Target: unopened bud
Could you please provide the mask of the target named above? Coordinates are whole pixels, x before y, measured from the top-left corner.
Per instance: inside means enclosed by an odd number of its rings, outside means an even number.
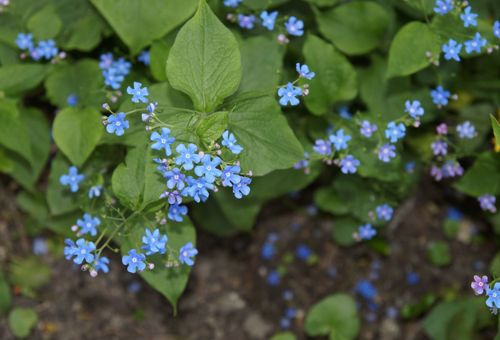
[[[148,263],[148,268],[149,270],[153,270],[155,267],[154,263]]]
[[[413,122],[413,126],[416,128],[418,128],[421,124],[422,123],[418,120],[417,120]]]
[[[65,59],[67,55],[66,52],[62,51],[59,53],[59,58],[61,59]]]
[[[102,106],[103,109],[106,110],[110,110],[110,107],[108,103],[103,103]]]
[[[98,273],[95,269],[91,269],[89,272],[90,276],[94,278],[97,277]]]
[[[284,45],[284,44],[288,44],[289,42],[289,40],[285,34],[279,34],[277,38],[278,43]]]
[[[75,232],[78,230],[78,226],[77,225],[73,225],[72,227],[71,225],[71,229],[74,233]]]

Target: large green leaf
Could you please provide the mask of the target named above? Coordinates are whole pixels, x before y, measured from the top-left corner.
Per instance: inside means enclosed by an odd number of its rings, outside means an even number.
[[[104,82],[97,61],[88,59],[83,59],[74,64],[65,64],[57,65],[55,70],[46,78],[45,87],[49,98],[52,104],[61,108],[68,106],[68,98],[71,94],[76,96],[78,106],[92,106],[99,107],[105,101]]]
[[[316,15],[318,22],[320,32],[331,41],[343,52],[354,55],[367,53],[372,50],[380,44],[386,33],[390,22],[390,16],[386,9],[375,2],[365,1],[357,1],[344,4],[327,11],[322,12],[316,11]]]
[[[46,74],[47,68],[45,65],[37,64],[24,63],[22,64],[11,64],[0,67],[0,91],[2,91],[9,95],[15,95],[35,87],[42,81]]]
[[[141,272],[141,276],[155,289],[165,296],[170,301],[175,313],[177,306],[177,302],[185,288],[189,277],[190,267],[183,265],[167,268],[165,265],[169,251],[166,256],[161,256],[157,255],[148,259],[148,261],[152,261],[155,265],[154,270],[150,271],[146,270]],[[167,248],[176,252],[184,245],[189,242],[196,243],[196,237],[195,230],[190,220],[184,216],[184,221],[179,223],[167,223],[165,227],[159,226],[162,233],[166,233],[168,238]],[[134,225],[133,229],[128,234],[121,247],[122,254],[127,254],[129,249],[134,248],[138,249],[143,244],[141,239],[144,234],[146,228],[152,230],[159,227],[152,223],[146,222]],[[177,255],[170,255],[176,260]]]
[[[47,39],[51,39],[55,38],[62,28],[62,22],[53,5],[50,3],[30,17],[27,23],[27,27],[28,31],[32,33],[35,39],[42,40]]]
[[[196,0],[150,0],[146,1],[128,0],[90,0],[97,8],[110,24],[119,36],[131,50],[133,54],[138,52],[153,41],[165,35],[190,17],[196,7]]]
[[[120,164],[115,170],[112,177],[112,186],[114,194],[117,196],[122,204],[133,210],[141,210],[151,203],[159,200],[161,194],[166,188],[160,174],[156,169],[157,165],[153,161],[154,156],[152,154],[149,145],[142,145],[129,150],[124,163]]]
[[[233,35],[219,20],[211,10],[204,0],[200,0],[199,7],[195,15],[181,29],[170,52],[167,64],[167,76],[172,87],[189,95],[193,102],[196,109],[205,112],[212,112],[223,100],[237,90],[241,79],[241,59],[237,41]]]
[[[23,120],[15,102],[7,99],[0,99],[0,145],[1,145],[17,153],[27,160],[32,160],[32,155],[29,135]]]
[[[469,195],[476,196],[480,196],[486,194],[490,194],[495,195],[500,194],[500,155],[490,152],[484,152],[478,156],[472,167],[468,169],[464,175],[455,185],[457,189]]]
[[[75,108],[65,108],[58,113],[54,122],[53,129],[53,134],[55,142],[62,151],[70,160],[75,166],[81,166],[90,155],[98,143],[103,133],[103,128],[101,122],[101,115],[98,110],[91,108],[85,108],[81,109]]]
[[[307,63],[312,70],[316,72],[317,76],[310,81],[310,93],[304,99],[307,108],[314,114],[325,114],[330,110],[333,104],[339,101],[345,101],[353,99],[357,94],[357,76],[355,70],[345,56],[340,53],[330,44],[313,35],[309,35],[304,45],[303,52]]]
[[[274,98],[268,96],[256,95],[250,93],[239,97],[226,105],[229,112],[229,130],[234,133],[238,141],[244,149],[240,155],[241,166],[243,172],[251,170],[255,176],[261,176],[274,170],[290,168],[304,156],[302,146],[293,133]]]
[[[389,53],[389,57],[387,75],[388,77],[401,76],[407,76],[423,69],[430,64],[430,59],[426,54],[430,52],[435,59],[439,59],[440,47],[440,41],[439,36],[432,31],[427,24],[419,22],[410,22],[399,30],[392,42]]]
[[[355,339],[358,334],[360,326],[360,322],[358,317],[357,308],[354,299],[350,296],[346,294],[336,294],[325,298],[312,306],[307,315],[305,322],[305,330],[308,335],[312,336],[329,335],[329,340],[346,340]]]
[[[51,143],[49,122],[48,121],[45,114],[40,110],[33,108],[21,108],[20,113],[23,124],[29,133],[28,132],[31,151],[31,158],[28,160],[31,166],[32,179],[33,183],[39,176],[42,171],[45,167],[50,151],[50,147]]]
[[[34,309],[30,308],[25,308],[15,307],[10,313],[8,319],[8,324],[10,329],[15,336],[19,338],[25,338],[29,336],[32,330],[38,322],[38,314]]]

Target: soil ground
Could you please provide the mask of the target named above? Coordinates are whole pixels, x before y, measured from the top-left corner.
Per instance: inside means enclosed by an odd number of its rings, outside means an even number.
[[[472,295],[468,285],[473,274],[485,267],[495,252],[493,244],[476,245],[469,240],[473,234],[480,232],[491,233],[490,227],[480,221],[466,217],[462,223],[459,240],[450,240],[453,262],[442,269],[433,265],[425,258],[430,241],[447,240],[442,227],[449,197],[433,184],[424,182],[416,193],[399,207],[392,222],[381,234],[390,242],[391,256],[382,256],[363,244],[347,247],[339,247],[330,239],[332,217],[307,208],[307,197],[271,202],[263,211],[254,230],[248,234],[222,239],[199,230],[198,245],[200,252],[186,291],[179,303],[178,316],[174,317],[167,301],[138,277],[122,270],[118,257],[112,257],[111,272],[93,279],[63,259],[47,255],[42,258],[53,268],[51,282],[40,290],[36,299],[15,296],[15,306],[32,306],[39,312],[39,322],[30,339],[208,339],[267,339],[280,329],[280,320],[286,307],[296,307],[298,312],[289,329],[300,337],[306,339],[303,329],[304,315],[310,306],[327,295],[340,292],[354,293],[353,288],[360,279],[369,279],[378,290],[377,303],[379,308],[371,309],[364,303],[360,303],[359,313],[362,320],[360,339],[426,339],[419,320],[406,321],[391,311],[418,300],[427,293],[432,292],[438,295],[449,289]],[[22,255],[31,252],[30,240],[23,236],[15,246],[8,241],[9,232],[21,227],[23,219],[13,203],[14,187],[5,184],[0,193],[0,265],[13,255]],[[271,231],[280,237],[276,243],[281,262],[292,254],[299,243],[307,244],[319,258],[316,264],[308,264],[296,259],[286,266],[287,273],[278,287],[270,287],[266,281],[266,273],[277,266],[279,260],[265,261],[260,258],[261,247]],[[0,319],[0,339],[13,340],[5,319]],[[420,281],[416,284],[409,284],[407,278],[409,272],[417,273]],[[293,299],[287,302],[282,296],[285,289],[293,290]]]

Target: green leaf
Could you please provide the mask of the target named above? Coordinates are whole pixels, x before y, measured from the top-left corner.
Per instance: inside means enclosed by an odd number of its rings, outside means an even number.
[[[335,189],[330,187],[323,187],[315,192],[314,199],[315,204],[322,210],[329,212],[333,214],[346,214],[350,211],[349,206],[345,200],[339,195],[337,193]]]
[[[12,161],[7,154],[7,153],[4,147],[0,147],[0,172],[6,173],[10,173],[13,170],[14,166]]]
[[[5,314],[10,308],[12,302],[12,298],[9,284],[5,275],[0,270],[0,314]]]
[[[201,120],[197,126],[196,133],[204,144],[208,145],[212,142],[215,141],[221,137],[222,133],[226,130],[228,122],[228,111],[220,111],[209,115]]]
[[[103,15],[119,36],[130,49],[134,55],[154,40],[159,38],[165,35],[190,17],[196,8],[196,0],[148,0],[147,2],[134,0],[91,0],[98,10]]]
[[[51,215],[62,215],[73,211],[78,208],[77,199],[77,195],[70,192],[67,187],[62,186],[59,180],[62,175],[67,173],[68,169],[71,165],[67,159],[59,152],[52,161],[47,192],[47,201]]]
[[[315,11],[320,32],[328,39],[339,49],[343,52],[353,55],[363,54],[372,50],[378,46],[386,34],[390,21],[390,16],[386,9],[375,2],[363,1],[357,2],[349,2],[324,12]]]
[[[106,99],[102,90],[104,86],[103,78],[97,61],[88,59],[83,59],[73,64],[63,64],[57,65],[53,72],[46,78],[45,86],[50,102],[54,105],[61,108],[69,106],[67,100],[70,95],[75,95],[77,99],[77,106],[95,106],[97,109]]]
[[[37,64],[24,63],[22,64],[11,64],[0,67],[0,91],[4,92],[8,95],[15,95],[31,89],[37,86],[45,77],[47,69],[45,65]]]
[[[427,24],[419,22],[410,22],[399,30],[392,42],[389,52],[389,57],[387,75],[389,77],[410,75],[423,69],[430,65],[430,58],[426,55],[429,51],[436,60],[440,52],[440,41],[439,36],[432,31]]]
[[[104,130],[101,123],[101,115],[98,110],[91,108],[85,108],[81,109],[75,108],[65,108],[58,113],[55,119],[53,127],[53,136],[57,145],[61,150],[70,160],[75,166],[80,166],[85,162],[99,142]]]
[[[437,266],[445,266],[451,263],[452,260],[448,243],[441,241],[435,241],[430,243],[427,252],[427,257],[429,261],[433,264]]]
[[[242,93],[252,91],[275,92],[275,89],[280,79],[280,74],[282,67],[285,49],[283,45],[277,44],[274,37],[261,35],[261,36],[252,37],[241,41],[240,45],[242,64],[242,80],[237,93]]]
[[[338,3],[340,1],[338,0],[306,0],[310,3],[320,7],[327,7],[332,6]]]
[[[229,115],[229,130],[234,133],[239,143],[244,149],[239,156],[243,173],[252,169],[254,176],[264,175],[274,170],[291,168],[297,161],[303,158],[303,151],[302,146],[293,133],[274,98],[267,96],[257,96],[248,94],[240,96],[227,104]]]
[[[495,138],[495,144],[498,146],[500,146],[500,124],[496,118],[492,115],[490,115],[491,123]]]
[[[165,187],[160,174],[156,170],[156,165],[153,161],[153,157],[149,145],[138,146],[129,150],[124,163],[120,164],[115,170],[112,177],[112,185],[113,191],[123,205],[133,210],[142,210],[148,205],[159,200],[162,193]]]
[[[62,26],[62,22],[53,5],[50,3],[30,17],[27,23],[27,28],[29,32],[33,34],[34,38],[38,40],[52,39],[56,37],[61,30]]]
[[[41,261],[41,259],[35,256],[31,256],[25,258],[13,260],[10,264],[10,280],[13,285],[20,287],[23,295],[30,297],[35,297],[35,290],[41,287],[49,282],[51,271],[47,264]]]
[[[48,122],[45,114],[40,110],[33,108],[22,108],[20,111],[21,119],[25,128],[26,128],[28,132],[31,152],[31,158],[27,159],[31,166],[31,181],[35,182],[44,168],[49,157],[51,143],[49,122]]]
[[[313,35],[308,35],[307,39],[304,45],[303,51],[307,65],[316,72],[317,76],[310,81],[310,93],[304,99],[307,108],[313,113],[318,115],[327,113],[336,102],[350,100],[356,97],[357,93],[357,76],[355,70],[345,56],[340,53],[330,44]]]
[[[355,302],[353,298],[346,294],[334,294],[323,299],[311,307],[306,317],[305,324],[305,331],[310,336],[314,336],[329,335],[329,339],[334,340],[348,340],[357,338],[360,326],[360,323]]]
[[[273,335],[270,340],[296,340],[297,338],[293,333],[289,332],[281,332]]]
[[[8,319],[8,324],[10,329],[15,336],[21,338],[25,338],[29,336],[32,330],[38,322],[38,314],[34,309],[30,308],[25,308],[15,307],[10,313]]]
[[[163,82],[167,81],[166,71],[166,67],[165,67],[171,47],[173,46],[177,32],[173,31],[165,37],[161,39],[154,41],[150,49],[150,69],[153,76],[156,80]]]
[[[358,221],[350,217],[338,217],[333,221],[332,230],[332,237],[336,243],[342,246],[350,246],[356,243],[356,241],[353,236],[354,233],[358,231],[360,224]]]
[[[196,109],[205,112],[213,112],[222,101],[237,90],[241,79],[241,59],[237,41],[233,35],[219,20],[214,14],[204,0],[200,0],[197,12],[181,29],[170,52],[167,64],[167,76],[172,87],[187,94],[191,98]]]
[[[27,160],[32,159],[31,149],[29,136],[19,111],[15,102],[7,99],[0,99],[0,144],[9,149],[17,153]]]
[[[171,304],[174,310],[174,315],[176,312],[178,299],[182,294],[186,286],[189,277],[190,267],[186,265],[182,265],[168,268],[165,265],[168,256],[157,256],[149,257],[148,261],[152,261],[155,265],[155,269],[151,271],[145,270],[140,274],[151,286],[167,298]],[[196,243],[196,237],[195,230],[190,220],[184,216],[184,221],[179,223],[173,223],[169,222],[166,226],[160,227],[160,231],[166,233],[168,237],[167,247],[177,252],[184,245],[189,242]],[[122,254],[126,254],[130,248],[138,248],[141,246],[145,228],[153,229],[156,228],[156,223],[150,223],[146,222],[135,225],[129,236],[124,241],[121,249]],[[173,260],[177,260],[177,256],[171,255]]]
[[[491,262],[489,268],[489,270],[493,278],[499,278],[500,276],[500,253],[497,253]]]
[[[496,154],[492,152],[484,152],[478,156],[472,167],[467,170],[462,178],[455,184],[455,188],[471,196],[480,196],[486,194],[490,194],[495,195],[500,194],[500,157]]]

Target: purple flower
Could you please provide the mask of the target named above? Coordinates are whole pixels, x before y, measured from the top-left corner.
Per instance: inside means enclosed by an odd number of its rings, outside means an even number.
[[[393,208],[391,207],[387,204],[383,204],[376,207],[376,211],[378,219],[385,221],[390,221],[392,217],[393,213]]]
[[[433,150],[433,154],[436,156],[441,155],[445,156],[447,153],[447,146],[448,146],[446,142],[440,140],[433,142],[431,145],[431,149]]]
[[[365,120],[361,123],[360,133],[364,136],[368,138],[370,138],[375,131],[377,131],[377,125],[375,124],[371,124],[369,121]]]
[[[443,173],[441,169],[438,166],[434,165],[431,167],[430,174],[436,181],[440,181],[443,177]]]
[[[241,28],[249,29],[249,30],[254,28],[254,24],[256,20],[256,17],[253,15],[247,15],[239,14],[238,17],[238,23]]]
[[[479,197],[478,200],[480,204],[481,209],[485,211],[489,211],[493,213],[497,212],[496,211],[496,207],[495,205],[496,201],[496,197],[492,195],[488,194],[486,194],[484,195]]]
[[[394,145],[388,144],[383,144],[379,149],[378,154],[378,158],[383,162],[387,163],[391,161],[391,159],[395,158],[396,156],[396,151],[395,153],[396,148]]]
[[[360,164],[360,161],[355,158],[351,155],[347,155],[347,156],[340,160],[341,173],[347,174],[352,173],[350,174],[356,173],[357,169],[357,168]]]
[[[482,295],[484,291],[485,292],[488,287],[488,278],[487,276],[483,276],[481,277],[477,275],[474,275],[474,280],[475,281],[471,282],[471,287],[474,291],[476,295]]]
[[[437,134],[442,135],[446,135],[448,132],[448,127],[446,123],[440,123],[436,128],[436,130]]]
[[[173,205],[174,204],[181,204],[182,202],[182,197],[180,193],[176,190],[172,191],[166,191],[160,195],[160,198],[167,198],[169,204]]]
[[[327,156],[331,154],[332,152],[331,145],[330,141],[321,139],[319,139],[315,141],[315,146],[313,146],[313,149],[316,153]]]

